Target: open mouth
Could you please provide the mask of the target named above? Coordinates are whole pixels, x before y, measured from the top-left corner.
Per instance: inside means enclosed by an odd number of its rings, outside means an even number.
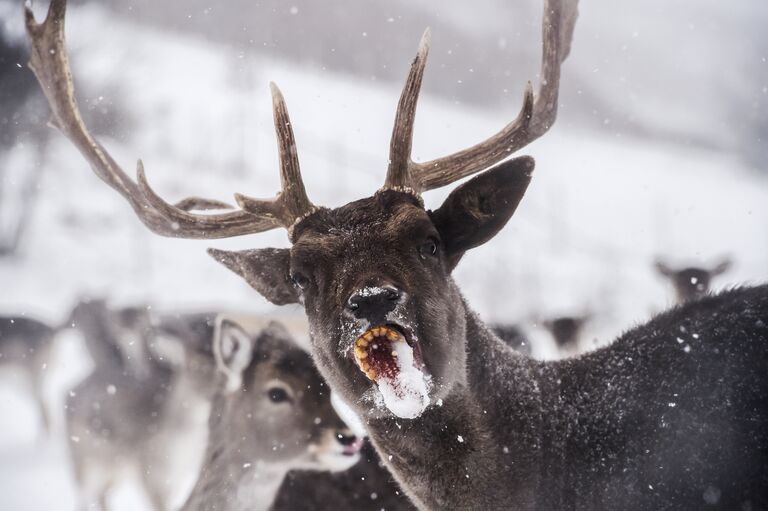
[[[419,343],[408,338],[402,328],[396,325],[384,325],[369,329],[354,342],[354,358],[359,368],[371,381],[375,382],[385,404],[394,415],[403,418],[417,418],[429,404],[428,387],[430,379],[424,370]]]
[[[364,440],[360,439],[353,444],[347,445],[340,449],[336,448],[320,453],[315,460],[321,465],[321,470],[328,470],[335,472],[347,470],[359,461],[361,456],[361,451]]]
[[[352,457],[358,455],[363,446],[364,442],[363,438],[357,438],[354,442],[346,446],[342,449],[341,454],[346,457]]]
[[[375,381],[380,377],[394,378],[400,370],[398,362],[399,352],[397,344],[406,342],[405,336],[393,327],[387,326],[383,326],[369,329],[356,340],[354,347],[355,358],[360,368],[370,380]]]

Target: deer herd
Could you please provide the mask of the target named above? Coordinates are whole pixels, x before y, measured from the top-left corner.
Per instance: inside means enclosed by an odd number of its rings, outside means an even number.
[[[73,143],[100,179],[126,199],[143,224],[160,236],[210,240],[286,228],[291,247],[228,251],[211,248],[208,253],[274,305],[300,304],[308,319],[309,344],[303,343],[282,322],[262,321],[255,327],[219,311],[178,314],[112,306],[101,299],[79,302],[61,327],[21,317],[0,319],[0,363],[26,368],[45,429],[49,427],[48,411],[41,394],[42,374],[59,331],[77,330],[94,362],[92,373],[68,392],[64,414],[71,461],[83,509],[107,509],[110,491],[130,474],[140,482],[154,510],[364,509],[508,509],[545,510],[768,509],[768,286],[742,287],[711,294],[710,280],[728,270],[729,260],[714,267],[673,269],[659,259],[654,269],[673,284],[679,304],[596,349],[584,350],[579,337],[593,315],[540,319],[564,356],[546,361],[532,358],[524,330],[511,322],[487,326],[473,310],[451,275],[468,250],[489,242],[511,219],[532,178],[534,159],[513,154],[547,132],[556,119],[561,64],[568,56],[577,15],[577,0],[544,0],[542,64],[539,89],[526,88],[520,113],[498,133],[473,146],[431,161],[415,162],[411,157],[414,117],[430,44],[430,31],[424,32],[398,104],[385,181],[374,194],[333,209],[312,203],[303,184],[292,126],[281,90],[271,85],[282,189],[270,200],[235,194],[238,208],[196,196],[171,205],[150,188],[141,160],[134,181],[88,130],[78,108],[64,40],[66,0],[52,0],[45,20],[38,24],[28,4],[25,21],[32,50],[30,63],[52,110],[51,124]],[[426,208],[422,194],[472,175],[433,209]]]

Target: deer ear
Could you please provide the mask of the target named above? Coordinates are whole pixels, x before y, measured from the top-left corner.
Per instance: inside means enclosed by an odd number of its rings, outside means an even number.
[[[246,282],[268,300],[277,305],[299,303],[299,294],[290,279],[290,250],[269,248],[248,250],[233,252],[209,248],[208,252],[212,257],[237,274],[244,278]]]
[[[729,270],[732,265],[732,261],[727,257],[711,270],[711,276],[718,276],[724,273]]]
[[[217,326],[213,344],[214,356],[218,370],[226,377],[226,391],[233,392],[241,386],[243,373],[250,364],[253,356],[254,342],[251,336],[238,324],[228,319],[222,319]]]
[[[658,274],[659,274],[665,277],[673,277],[675,272],[665,263],[658,259],[654,262],[654,266]]]
[[[453,190],[441,206],[435,211],[429,213],[440,235],[452,269],[458,262],[465,251],[485,243],[502,229],[514,213],[530,182],[535,163],[532,157],[524,156],[504,162],[477,176]]]

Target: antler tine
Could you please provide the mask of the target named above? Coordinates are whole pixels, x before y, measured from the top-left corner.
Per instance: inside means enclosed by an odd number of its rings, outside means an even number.
[[[147,206],[157,212],[165,221],[170,223],[171,234],[159,233],[167,236],[200,239],[215,239],[262,232],[280,227],[280,224],[269,218],[262,218],[243,211],[218,214],[203,215],[192,213],[183,208],[168,203],[157,194],[150,186],[147,181],[142,161],[140,159],[137,163],[137,174],[138,188],[142,197],[146,200]],[[183,231],[178,235],[174,235],[178,231]],[[183,207],[185,201],[181,201]]]
[[[542,33],[543,49],[541,71],[541,83],[538,96],[534,108],[531,130],[532,140],[546,133],[555,122],[558,106],[559,86],[561,70],[561,64],[569,55],[576,19],[578,15],[578,0],[549,0],[545,5]]]
[[[390,153],[390,166],[384,188],[407,187],[418,193],[447,185],[455,181],[483,170],[504,159],[542,135],[552,126],[556,117],[561,62],[567,57],[578,12],[577,7],[578,0],[545,0],[543,27],[543,48],[541,82],[535,102],[530,81],[525,90],[523,105],[517,118],[491,137],[475,145],[447,156],[418,164],[411,160],[410,149],[414,111],[423,68],[417,69],[422,51],[421,45],[406,83],[399,105]],[[407,166],[402,163],[407,160]]]
[[[139,162],[139,184],[133,181],[120,167],[106,150],[91,134],[84,123],[76,100],[65,42],[65,26],[66,0],[52,0],[45,21],[39,25],[35,20],[30,1],[26,0],[25,9],[25,24],[32,46],[29,66],[38,79],[52,111],[51,124],[62,132],[75,146],[100,178],[127,200],[140,220],[152,231],[163,236],[186,238],[222,238],[260,232],[280,226],[271,221],[257,218],[247,212],[241,211],[212,215],[196,215],[183,210],[191,205],[181,201],[181,208],[166,203],[150,189],[144,177],[142,166]],[[223,203],[204,200],[207,206],[223,207]],[[198,205],[203,204],[198,198]]]
[[[498,162],[503,160],[532,141],[530,137],[530,127],[534,110],[534,97],[531,83],[528,81],[524,94],[523,105],[520,112],[516,118],[499,132],[482,142],[448,156],[421,163],[412,162],[412,172],[415,184],[413,188],[421,191],[425,191],[445,186],[465,177],[486,169]]]
[[[234,209],[231,205],[221,201],[196,197],[188,197],[177,202],[173,206],[187,212],[198,210],[221,210]]]
[[[431,41],[431,33],[429,27],[423,33],[416,56],[412,64],[398,104],[390,145],[390,153],[388,169],[384,187],[390,189],[406,188],[411,186],[411,153],[415,113]]]
[[[292,227],[298,221],[317,210],[308,198],[301,175],[295,140],[284,97],[276,84],[270,83],[273,102],[273,115],[278,145],[280,165],[281,190],[274,199],[257,199],[236,193],[235,198],[240,207],[251,214],[272,219],[289,230],[289,237],[292,236]]]

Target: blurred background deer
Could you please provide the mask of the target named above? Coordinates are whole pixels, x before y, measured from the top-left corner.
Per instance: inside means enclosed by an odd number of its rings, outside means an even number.
[[[654,264],[657,273],[667,279],[674,289],[678,304],[700,299],[711,291],[711,284],[713,280],[727,272],[732,266],[732,261],[729,259],[724,259],[712,267],[690,266],[678,268],[673,268],[669,266],[662,259],[657,259]]]
[[[584,327],[592,320],[592,314],[588,312],[580,315],[572,316],[557,316],[541,320],[540,324],[549,332],[552,337],[559,352],[563,356],[571,356],[576,355],[584,351],[583,340],[583,335]]]
[[[88,377],[69,391],[66,403],[66,427],[76,480],[80,489],[82,509],[106,508],[110,491],[125,481],[138,480],[155,510],[173,510],[186,494],[197,473],[207,434],[207,424],[211,398],[216,388],[216,382],[211,344],[215,315],[173,315],[153,319],[146,308],[109,309],[103,300],[77,304],[72,314],[73,328],[80,330],[94,362],[93,371]]]
[[[48,406],[43,391],[48,365],[52,362],[51,358],[56,334],[56,329],[40,321],[22,316],[11,316],[9,317],[0,317],[0,370],[16,369],[22,372],[31,395],[35,402],[39,413],[41,428],[44,433],[49,433],[51,428]]]

